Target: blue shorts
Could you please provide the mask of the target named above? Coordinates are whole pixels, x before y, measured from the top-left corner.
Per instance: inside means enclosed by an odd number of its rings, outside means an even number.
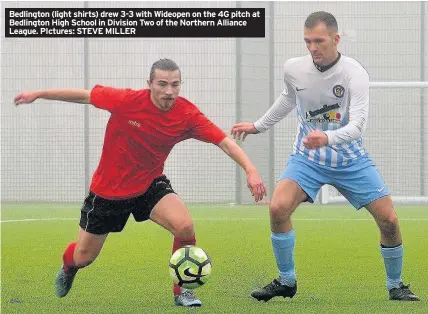
[[[357,160],[354,159],[348,166],[341,168],[333,168],[326,166],[317,164],[299,155],[291,155],[288,161],[286,168],[278,180],[289,178],[297,183],[309,197],[308,201],[312,203],[320,189],[325,183],[334,186],[357,210],[382,197],[391,194],[377,169],[369,157],[362,156]]]

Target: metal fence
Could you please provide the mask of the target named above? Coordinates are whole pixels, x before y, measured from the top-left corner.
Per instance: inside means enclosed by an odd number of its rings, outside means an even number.
[[[307,54],[303,39],[303,22],[312,11],[324,10],[333,13],[337,19],[342,40],[339,48],[342,53],[360,61],[370,73],[371,81],[425,81],[428,76],[427,53],[428,5],[424,2],[144,2],[56,2],[55,7],[61,8],[156,7],[163,8],[220,7],[266,8],[266,38],[196,38],[141,38],[125,39],[65,38],[15,39],[2,36],[1,137],[1,201],[26,202],[80,202],[86,194],[89,182],[99,160],[108,113],[89,106],[40,100],[33,104],[16,108],[12,105],[14,95],[23,90],[57,88],[90,88],[97,83],[116,87],[145,88],[151,64],[158,59],[167,57],[176,61],[181,67],[183,80],[182,95],[198,105],[200,109],[227,133],[236,121],[254,121],[266,111],[283,89],[282,66],[286,58]],[[375,162],[394,196],[419,197],[428,196],[428,130],[428,113],[422,109],[428,105],[428,89],[391,87],[372,91],[368,130],[365,136],[365,146]],[[166,164],[165,173],[171,180],[174,188],[187,202],[202,203],[252,203],[252,197],[247,190],[244,173],[215,146],[190,140],[179,144],[173,149]],[[294,140],[296,129],[295,112],[266,133],[250,137],[242,145],[265,179],[271,193],[276,179],[284,168]],[[53,2],[2,2],[2,16],[5,8],[34,8],[53,7]]]

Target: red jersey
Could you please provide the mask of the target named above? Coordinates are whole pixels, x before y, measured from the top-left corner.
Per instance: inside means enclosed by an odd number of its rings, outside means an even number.
[[[191,138],[218,145],[227,135],[198,110],[195,105],[182,97],[178,97],[170,111],[164,112],[154,105],[150,98],[150,90],[146,89],[141,90],[121,89],[97,85],[92,89],[89,102],[98,108],[108,110],[111,114],[106,129],[102,154],[99,164],[93,176],[90,188],[95,194],[108,199],[118,199],[134,197],[143,194],[155,178],[163,174],[164,164],[167,157],[175,144],[184,140]]]

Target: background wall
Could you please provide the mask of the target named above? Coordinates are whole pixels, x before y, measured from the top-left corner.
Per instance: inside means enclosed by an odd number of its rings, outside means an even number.
[[[1,146],[1,201],[42,201],[81,202],[86,194],[86,186],[99,161],[108,113],[88,106],[39,100],[33,104],[14,108],[13,97],[22,90],[57,88],[90,88],[96,84],[145,89],[151,64],[159,58],[171,58],[181,66],[183,80],[182,95],[198,105],[200,109],[227,133],[236,121],[254,121],[266,111],[283,89],[282,66],[286,59],[307,53],[303,39],[303,22],[312,11],[325,10],[336,15],[342,40],[339,47],[341,52],[360,61],[367,69],[372,81],[422,81],[428,77],[428,50],[426,46],[428,26],[428,4],[419,2],[194,2],[87,2],[88,8],[103,7],[179,7],[183,8],[198,7],[266,7],[266,38],[190,39],[186,38],[84,39],[71,38],[27,39],[5,38],[2,31]],[[428,103],[428,89],[389,89],[371,89],[371,103],[368,128],[365,138],[365,146],[374,160],[393,194],[399,196],[428,196],[428,149],[421,151],[421,146],[428,147],[428,109],[422,110]],[[193,140],[176,145],[167,161],[165,172],[172,181],[174,189],[188,202],[203,203],[252,202],[243,173],[236,170],[235,164],[215,146]],[[250,137],[242,146],[256,165],[272,191],[272,186],[284,167],[296,134],[296,120],[294,112],[267,133]],[[2,16],[5,8],[32,8],[53,7],[51,2],[20,2],[2,2]],[[63,8],[84,7],[85,2],[56,2],[55,7]]]

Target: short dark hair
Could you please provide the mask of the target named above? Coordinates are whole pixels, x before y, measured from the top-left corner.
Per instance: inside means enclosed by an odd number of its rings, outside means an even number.
[[[154,78],[155,73],[154,75],[155,70],[170,71],[174,71],[178,70],[180,74],[180,81],[181,79],[181,72],[179,67],[174,61],[170,59],[165,58],[157,61],[153,63],[151,68],[150,73],[149,81],[152,82]]]
[[[311,29],[318,25],[320,23],[321,23],[325,24],[327,28],[335,30],[337,33],[338,29],[338,25],[335,17],[330,13],[323,11],[318,11],[310,14],[307,18],[305,22],[305,28],[307,28]]]

